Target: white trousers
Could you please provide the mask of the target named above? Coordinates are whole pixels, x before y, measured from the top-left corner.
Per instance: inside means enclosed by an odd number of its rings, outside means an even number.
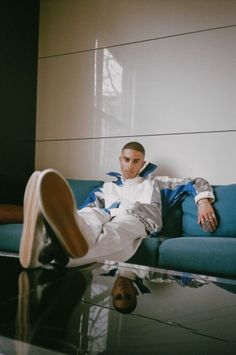
[[[78,222],[82,233],[88,242],[89,246],[89,250],[87,254],[81,258],[71,259],[67,265],[67,267],[73,267],[86,264],[93,262],[101,262],[105,260],[126,261],[135,253],[143,238],[148,237],[143,223],[133,216],[128,214],[123,214],[110,219],[109,215],[103,211],[97,208],[91,208],[87,207],[78,211]]]

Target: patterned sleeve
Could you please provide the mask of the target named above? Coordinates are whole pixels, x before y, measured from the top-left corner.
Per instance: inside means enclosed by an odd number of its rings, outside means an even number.
[[[80,209],[87,207],[97,207],[103,209],[105,206],[104,194],[103,189],[103,185],[100,187],[98,187],[91,191],[86,199],[82,204],[80,207]]]
[[[209,183],[205,179],[201,178],[194,178],[196,179],[187,178],[181,179],[177,178],[161,177],[156,178],[154,183],[160,191],[161,193],[162,204],[167,207],[172,207],[179,202],[183,200],[186,195],[189,195],[193,197],[196,204],[200,200],[204,198],[209,198],[213,203],[214,197],[213,190]]]

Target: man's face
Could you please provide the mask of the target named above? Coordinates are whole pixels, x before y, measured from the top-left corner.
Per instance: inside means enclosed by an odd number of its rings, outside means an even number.
[[[146,162],[144,161],[144,157],[143,153],[135,150],[129,149],[124,149],[121,154],[120,158],[119,158],[121,169],[122,174],[125,180],[126,179],[130,179],[134,178],[138,175],[140,170],[142,169]]]
[[[113,298],[113,305],[120,309],[124,309],[128,308],[134,304],[135,305],[137,301],[137,298],[138,292],[134,285],[133,284],[132,280],[129,279],[125,277],[119,276],[118,276],[113,286],[111,294],[112,294]]]

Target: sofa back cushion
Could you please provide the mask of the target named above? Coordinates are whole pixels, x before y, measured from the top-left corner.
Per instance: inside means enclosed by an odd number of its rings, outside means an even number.
[[[103,181],[99,180],[89,180],[71,179],[67,179],[68,182],[72,190],[76,200],[77,208],[79,208],[88,196],[91,191],[96,188],[102,185],[103,183]]]
[[[220,237],[231,237],[236,238],[236,184],[229,185],[223,185],[213,186],[215,197],[214,207],[218,221],[218,226],[215,232],[212,233],[208,232],[204,232],[197,222],[197,207],[192,197],[187,196],[182,204],[183,214],[182,222],[183,236],[197,236],[201,237],[204,236],[211,237],[209,236]]]
[[[167,212],[163,218],[163,226],[160,234],[169,237],[176,237],[181,235],[182,233],[182,208],[180,204],[178,204],[178,205],[172,208]]]

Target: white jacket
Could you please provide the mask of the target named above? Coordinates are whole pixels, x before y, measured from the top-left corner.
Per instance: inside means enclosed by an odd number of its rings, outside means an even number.
[[[121,214],[126,213],[134,215],[145,224],[147,233],[158,232],[162,229],[162,219],[168,209],[181,202],[186,195],[191,195],[197,203],[200,199],[207,198],[213,202],[214,198],[213,189],[205,179],[201,178],[197,178],[193,179],[189,178],[172,178],[165,176],[158,176],[156,165],[149,163],[139,176],[132,179],[128,179],[124,180],[121,174],[117,173],[109,173],[109,175],[116,177],[116,181],[110,182],[106,182],[100,187],[92,191],[89,196],[81,207],[82,208],[86,206],[103,208],[105,212],[109,213],[112,218]]]

